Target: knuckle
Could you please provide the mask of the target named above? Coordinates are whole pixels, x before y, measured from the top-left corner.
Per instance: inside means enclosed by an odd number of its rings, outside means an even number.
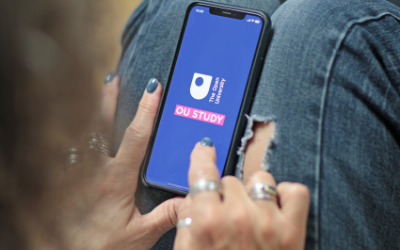
[[[190,214],[191,205],[188,201],[187,203],[187,199],[186,197],[185,201],[180,204],[178,210],[178,215],[185,214]]]
[[[292,230],[286,230],[288,231],[284,232],[280,241],[280,245],[282,249],[293,249],[301,245],[301,234]]]
[[[150,136],[147,130],[142,126],[141,125],[134,122],[127,128],[127,135],[130,140],[137,141],[142,141],[146,139]]]
[[[140,112],[141,112],[145,114],[153,114],[157,112],[157,110],[158,106],[153,102],[147,98],[142,98],[142,99],[139,103],[139,108]]]
[[[252,177],[254,178],[261,179],[268,173],[263,171],[262,171],[258,171],[254,173]]]
[[[197,226],[193,228],[195,232],[194,233],[200,237],[205,237],[208,235],[212,235],[216,229],[218,232],[218,230],[222,222],[221,217],[217,208],[213,206],[208,206],[208,208],[204,208],[203,211],[198,218],[202,218],[198,221],[198,225]]]
[[[162,223],[158,223],[158,224],[154,226],[162,230],[165,228],[171,228],[175,226],[177,222],[177,215],[174,208],[176,203],[176,200],[173,200],[170,206],[163,206],[160,215],[165,216],[166,220],[162,221]]]
[[[103,97],[104,97],[110,94],[111,91],[109,87],[108,89],[108,85],[103,85],[102,89],[101,87],[100,96]]]
[[[224,186],[231,186],[242,185],[242,183],[234,176],[226,176],[222,178],[221,181],[222,182]]]
[[[109,92],[107,88],[103,87],[100,92],[100,97],[103,98],[108,95]]]
[[[214,179],[216,176],[220,176],[219,175],[218,171],[215,165],[210,163],[203,163],[205,164],[201,164],[197,165],[196,163],[196,167],[192,168],[190,172],[192,172],[189,174],[193,177],[202,178],[210,178]]]
[[[274,177],[270,173],[263,171],[257,171],[257,172],[253,174],[252,179],[259,181],[263,181],[268,180],[267,182],[272,185],[275,185],[275,181]]]
[[[310,198],[310,194],[308,189],[305,185],[298,183],[293,183],[287,186],[287,193],[292,197],[298,197],[304,200],[309,200]]]
[[[268,240],[266,241],[274,239],[276,237],[276,233],[272,224],[272,220],[268,219],[264,219],[264,220],[261,224],[260,229],[261,237],[262,235],[263,239]]]
[[[230,215],[232,224],[237,228],[246,228],[251,220],[249,211],[243,206],[241,205],[236,205],[235,207],[234,205]]]
[[[305,199],[309,200],[310,198],[310,194],[309,189],[304,185],[299,183],[295,183],[297,184],[294,184],[294,188],[296,189],[297,196],[298,195]]]
[[[201,163],[202,172],[206,174],[208,174],[215,173],[216,169],[216,166],[214,164],[210,163],[203,163],[202,165]]]
[[[118,88],[115,88],[114,85],[103,85],[103,86],[100,92],[100,96],[103,97],[107,96],[116,97],[118,96]]]

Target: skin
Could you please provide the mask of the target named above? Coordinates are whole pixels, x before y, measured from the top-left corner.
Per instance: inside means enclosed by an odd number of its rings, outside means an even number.
[[[247,189],[236,177],[228,176],[221,179],[223,190],[223,198],[216,192],[205,192],[197,194],[192,198],[188,196],[178,212],[179,219],[192,218],[192,223],[190,227],[178,228],[174,249],[178,250],[184,249],[304,249],[307,217],[309,206],[309,191],[303,184],[283,182],[276,187],[279,194],[279,202],[262,200],[252,200],[247,193],[256,182],[266,182],[272,185],[277,185],[272,175],[266,172],[258,171],[252,175],[247,184]],[[197,143],[191,155],[191,164],[189,172],[189,179],[190,185],[201,179],[218,181],[219,174],[215,164],[216,156],[214,147],[201,146]]]
[[[185,228],[179,228],[175,242],[174,250],[187,249],[274,249],[297,250],[304,249],[306,233],[306,226],[310,199],[307,187],[299,183],[282,182],[277,186],[273,176],[261,169],[262,159],[270,139],[274,132],[274,123],[256,123],[253,128],[254,134],[246,149],[243,180],[246,187],[234,177],[228,176],[221,179],[223,190],[222,200],[217,192],[206,192],[196,195],[193,199],[188,196],[178,212],[179,219],[192,218],[192,226]],[[214,147],[204,147],[197,143],[191,155],[191,164],[189,172],[189,179],[190,185],[201,179],[218,181],[219,174],[215,164],[216,158]],[[247,195],[256,182],[266,182],[276,187],[279,197],[277,201],[253,200]]]
[[[245,152],[245,156],[243,172],[243,182],[247,183],[252,175],[258,171],[262,171],[261,166],[263,155],[265,154],[265,150],[275,130],[275,126],[273,122],[267,123],[255,123],[253,127],[254,135],[249,141]]]
[[[178,229],[173,249],[303,249],[305,244],[306,224],[309,206],[309,191],[304,185],[297,183],[280,183],[276,188],[279,194],[279,201],[252,200],[247,193],[256,182],[265,182],[276,185],[273,175],[260,170],[261,160],[274,128],[274,123],[254,125],[255,135],[250,141],[246,153],[244,175],[246,187],[236,178],[231,176],[224,177],[220,181],[223,188],[223,198],[216,192],[201,192],[192,199],[188,194],[185,200],[178,198],[169,200],[160,205],[147,215],[141,215],[135,205],[135,194],[140,167],[149,141],[162,94],[162,88],[160,84],[153,93],[144,92],[137,114],[126,132],[118,154],[113,158],[88,153],[81,164],[72,165],[66,172],[63,183],[61,206],[61,218],[64,249],[149,249],[166,232],[176,226],[178,219],[191,217],[193,221],[191,227]],[[191,155],[191,163],[189,173],[190,186],[200,179],[204,179],[219,181],[219,174],[215,164],[216,156],[214,147],[202,146],[198,142]],[[100,107],[100,130],[110,136],[117,103],[119,80],[117,76],[111,83],[103,86]],[[45,240],[38,249],[55,249],[54,245]]]
[[[64,248],[77,250],[82,249],[133,249],[138,250],[151,248],[161,236],[176,225],[178,208],[183,199],[179,198],[169,200],[161,204],[150,213],[142,216],[135,205],[135,196],[140,166],[145,155],[154,122],[162,94],[162,86],[158,84],[157,89],[152,93],[145,92],[139,105],[137,114],[125,133],[120,149],[115,158],[106,157],[97,153],[86,152],[83,164],[76,164],[67,169],[63,180],[60,222],[62,226],[62,236]],[[115,115],[119,86],[119,80],[116,76],[111,83],[103,86],[100,107],[102,130],[106,134],[111,134],[113,121]],[[59,249],[45,241],[38,249]]]

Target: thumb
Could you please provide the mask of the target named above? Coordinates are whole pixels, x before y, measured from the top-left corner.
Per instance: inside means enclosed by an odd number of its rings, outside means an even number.
[[[143,218],[147,225],[146,228],[148,231],[149,235],[151,235],[158,239],[159,238],[168,231],[176,226],[178,219],[178,212],[180,206],[184,200],[183,198],[175,198],[166,201],[158,206],[150,213],[143,216]]]

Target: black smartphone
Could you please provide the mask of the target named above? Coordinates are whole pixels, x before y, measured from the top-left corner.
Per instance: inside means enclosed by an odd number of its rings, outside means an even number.
[[[225,5],[203,2],[196,2],[189,5],[169,78],[159,110],[151,140],[142,170],[142,180],[146,185],[184,195],[188,192],[188,172],[190,161],[190,155],[196,143],[205,137],[211,138],[215,146],[217,157],[216,164],[221,175],[233,174],[237,158],[236,152],[245,128],[246,120],[245,114],[249,112],[255,92],[261,68],[267,47],[271,23],[268,15],[260,11],[246,9]]]

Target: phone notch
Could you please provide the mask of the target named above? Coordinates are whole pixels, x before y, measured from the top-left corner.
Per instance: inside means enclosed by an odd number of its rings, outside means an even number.
[[[242,20],[245,18],[246,14],[244,13],[228,10],[224,9],[216,8],[211,7],[210,10],[210,14],[215,15],[217,15],[232,18]]]

